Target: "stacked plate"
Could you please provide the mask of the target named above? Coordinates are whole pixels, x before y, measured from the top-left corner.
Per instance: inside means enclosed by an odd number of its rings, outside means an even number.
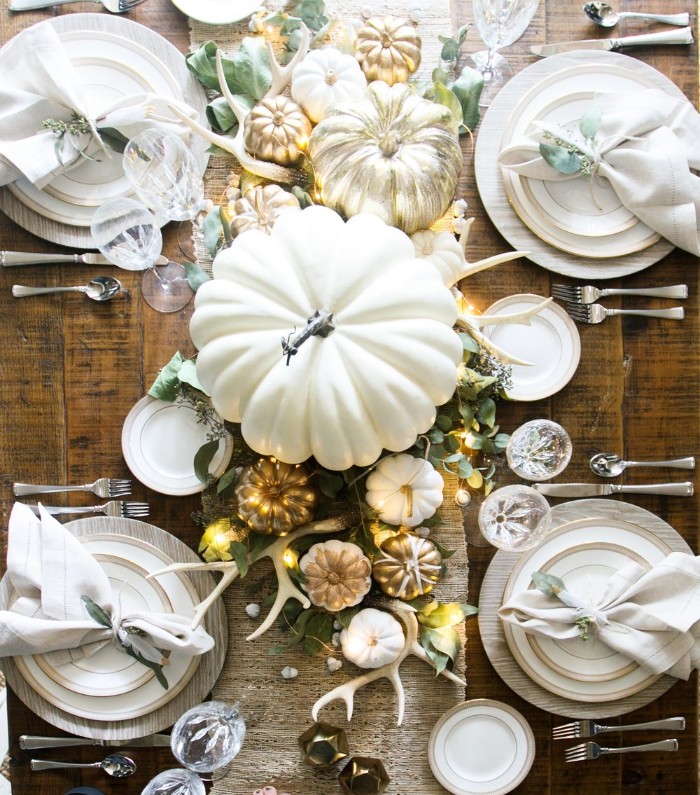
[[[598,93],[623,93],[657,89],[682,97],[680,90],[665,76],[651,67],[627,56],[607,52],[582,51],[548,58],[534,64],[515,76],[497,96],[481,122],[475,152],[475,169],[478,188],[486,209],[497,228],[514,247],[529,251],[532,260],[553,271],[577,277],[610,278],[638,271],[656,262],[673,248],[622,205],[607,181],[601,178],[581,176],[560,181],[546,181],[523,177],[497,163],[501,150],[545,129],[560,128],[575,130],[584,112]]]
[[[99,14],[71,14],[48,20],[56,29],[70,59],[88,103],[95,97],[99,107],[111,105],[124,97],[136,94],[151,93],[187,103],[203,116],[206,100],[203,90],[186,67],[184,57],[172,44],[150,29],[121,17]],[[132,194],[121,166],[121,156],[115,152],[111,158],[101,153],[98,159],[87,159],[39,190],[26,180],[20,180],[0,190],[0,208],[21,226],[43,238],[60,244],[83,248],[93,247],[89,226],[95,207],[110,199]],[[201,166],[206,164],[206,143],[197,139],[190,144]],[[18,34],[20,40],[26,31]]]

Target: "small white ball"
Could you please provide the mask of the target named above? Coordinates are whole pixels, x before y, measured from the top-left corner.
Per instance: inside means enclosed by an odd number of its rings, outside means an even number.
[[[251,603],[245,606],[245,611],[249,618],[254,619],[259,617],[261,612],[261,608],[259,604]]]
[[[430,529],[426,527],[419,527],[414,530],[415,534],[424,539],[428,537],[430,533]]]
[[[337,632],[334,632],[331,639],[332,645],[336,648],[340,646],[341,641],[340,640],[341,634],[339,631],[335,631]]]
[[[332,673],[337,671],[341,669],[343,664],[341,660],[337,658],[333,657],[329,657],[326,661],[327,669]]]
[[[289,666],[285,666],[281,672],[282,677],[287,680],[289,679],[293,679],[297,677],[299,672],[296,668]]]

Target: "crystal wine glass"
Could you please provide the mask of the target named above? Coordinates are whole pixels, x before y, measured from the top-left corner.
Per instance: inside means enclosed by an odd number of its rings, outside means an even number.
[[[150,781],[143,790],[141,795],[205,795],[205,786],[201,778],[195,773],[189,770],[178,768],[174,768],[162,772]]]
[[[566,467],[571,459],[573,448],[569,434],[562,426],[555,422],[544,419],[538,419],[525,423],[513,432],[506,449],[506,456],[510,469],[518,476],[530,481],[544,481],[559,475]]]
[[[161,312],[172,312],[183,308],[189,301],[193,294],[184,274],[184,269],[175,263],[169,263],[163,266],[155,265],[162,249],[162,235],[156,218],[144,204],[128,198],[116,198],[98,207],[91,220],[91,231],[94,243],[103,255],[112,263],[126,270],[145,270],[141,289],[148,305]]]
[[[522,36],[530,23],[538,7],[539,0],[472,0],[473,12],[477,33],[488,49],[470,55],[470,60],[484,78],[484,85],[479,102],[483,106],[489,105],[496,94],[513,73],[512,69],[506,60],[498,51],[513,44]]]
[[[551,510],[545,498],[531,487],[522,485],[509,485],[493,491],[484,501],[481,506],[478,519],[479,527],[485,539],[494,546],[510,551],[522,551],[536,546],[551,527]]]

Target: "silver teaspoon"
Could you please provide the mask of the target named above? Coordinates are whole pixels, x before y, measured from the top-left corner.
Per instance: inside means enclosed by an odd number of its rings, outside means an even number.
[[[30,763],[31,770],[35,771],[51,769],[66,768],[96,768],[104,770],[109,775],[116,778],[122,778],[130,776],[136,771],[137,767],[133,760],[125,756],[115,754],[106,756],[103,761],[92,763],[71,763],[32,759]]]
[[[694,457],[688,457],[668,460],[639,462],[641,461],[628,461],[624,460],[618,455],[610,453],[598,453],[591,458],[589,463],[592,471],[601,477],[611,478],[620,475],[627,467],[666,467],[684,469],[695,469],[695,461]]]
[[[84,293],[90,299],[101,302],[109,300],[117,295],[122,289],[121,281],[109,276],[98,276],[91,280],[88,285],[64,287],[31,287],[20,285],[13,285],[12,290],[13,297],[23,297],[66,292],[77,292]]]
[[[604,28],[613,28],[621,19],[631,18],[646,19],[656,21],[663,24],[682,26],[687,26],[689,23],[689,13],[682,13],[669,15],[657,14],[651,14],[635,12],[616,12],[609,4],[602,2],[588,2],[583,7],[584,12],[594,23]]]

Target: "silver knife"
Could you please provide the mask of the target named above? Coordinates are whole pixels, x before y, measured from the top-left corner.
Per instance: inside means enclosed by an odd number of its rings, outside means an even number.
[[[583,40],[531,46],[530,51],[536,56],[544,57],[577,50],[599,50],[610,51],[628,47],[652,45],[693,44],[693,36],[691,27],[676,30],[618,38]]]
[[[106,740],[78,737],[56,737],[25,735],[19,736],[19,745],[21,749],[33,749],[89,745],[93,746],[138,747],[169,747],[171,738],[166,734],[155,734],[137,738],[121,740]]]
[[[68,263],[94,265],[108,265],[113,264],[100,253],[50,254],[7,251],[0,251],[0,266],[9,267],[35,264]],[[156,265],[165,265],[168,261],[167,257],[161,255],[156,261]]]
[[[534,483],[533,488],[545,496],[573,498],[578,497],[588,497],[607,496],[620,493],[628,493],[633,494],[637,493],[682,496],[693,496],[694,487],[692,482],[659,483],[657,484],[635,485],[600,484],[578,483]]]

